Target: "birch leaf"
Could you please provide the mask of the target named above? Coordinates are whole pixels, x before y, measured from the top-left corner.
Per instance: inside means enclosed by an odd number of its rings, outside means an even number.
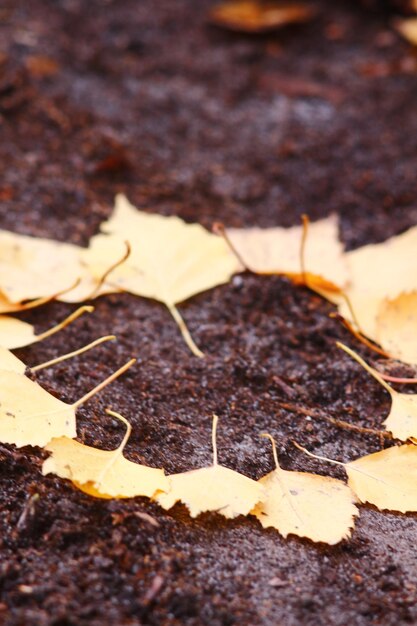
[[[0,290],[7,300],[14,303],[50,296],[69,288],[75,283],[84,272],[80,259],[80,247],[47,239],[26,236],[2,230],[0,234]]]
[[[226,234],[232,246],[248,269],[258,274],[281,274],[289,276],[296,282],[303,283],[307,282],[305,274],[301,265],[301,252],[303,240],[304,226],[295,226],[290,228],[273,227],[269,228],[227,229]],[[305,249],[305,267],[308,268],[307,278],[316,288],[341,289],[347,285],[349,276],[342,246],[338,236],[338,221],[336,215],[309,224],[308,238]]]
[[[0,370],[0,442],[14,444],[19,447],[29,445],[43,447],[54,438],[63,436],[70,437],[76,437],[76,410],[93,396],[100,391],[127,370],[136,360],[132,359],[76,402],[72,404],[68,404],[58,399],[46,391],[39,385],[22,374],[15,371]]]
[[[394,358],[398,359],[408,364],[417,365],[417,290],[409,293],[403,293],[393,299],[384,300],[380,305],[376,320],[376,339],[383,349]]]
[[[410,444],[393,447],[368,455],[346,464],[345,468],[349,479],[349,485],[362,502],[368,502],[376,506],[381,510],[385,509],[404,513],[417,511],[417,446]]]
[[[341,348],[360,364],[370,375],[374,377],[389,394],[391,398],[391,408],[388,416],[383,423],[387,430],[391,432],[394,437],[402,441],[405,441],[410,438],[417,438],[417,394],[407,394],[401,393],[392,388],[379,374],[378,372],[371,367],[356,353],[345,345],[338,343],[337,345]]]
[[[77,488],[90,495],[102,498],[125,498],[139,496],[146,496],[150,498],[158,491],[166,491],[169,487],[169,482],[162,469],[153,468],[138,464],[130,461],[123,456],[123,451],[131,432],[131,427],[128,421],[117,413],[107,410],[109,414],[115,416],[126,424],[127,430],[122,442],[116,450],[106,451],[94,448],[65,437],[55,438],[44,448],[53,454],[44,462],[42,470],[44,475],[51,473],[72,481]]]
[[[281,469],[278,460],[274,440],[268,435],[271,439],[276,469],[259,480],[260,484],[265,487],[266,495],[262,501],[255,506],[251,513],[256,516],[264,528],[275,527],[284,538],[291,534],[308,538],[316,542],[322,542],[333,545],[350,536],[358,510],[354,504],[356,500],[354,494],[346,484],[339,480],[324,476],[303,472],[288,471]]]
[[[26,370],[26,365],[19,359],[9,350],[0,346],[0,370],[12,371],[19,374],[24,374]]]
[[[402,20],[398,20],[395,25],[398,32],[410,43],[415,46],[417,46],[417,17],[413,17]]]
[[[82,306],[75,311],[57,325],[36,336],[34,327],[30,324],[14,317],[6,316],[0,316],[0,346],[10,349],[15,349],[27,346],[47,338],[60,331],[86,312],[91,313],[95,308],[91,306]]]
[[[102,275],[110,258],[120,257],[125,249],[125,241],[129,242],[131,251],[130,255],[125,262],[113,271],[107,282],[110,286],[140,296],[155,299],[165,304],[178,324],[185,340],[195,355],[203,356],[201,352],[195,345],[175,305],[194,295],[229,281],[232,275],[241,269],[239,264],[223,239],[208,232],[200,224],[187,224],[179,218],[148,214],[138,210],[122,195],[117,195],[114,212],[108,221],[102,224],[101,230],[106,233],[92,238],[90,243],[89,262],[90,269],[96,278]]]
[[[259,483],[237,472],[218,464],[216,438],[217,416],[213,416],[213,424],[212,439],[214,456],[213,465],[195,470],[169,476],[170,488],[167,493],[156,494],[155,499],[164,509],[169,509],[179,501],[183,502],[189,510],[191,517],[196,517],[201,513],[208,511],[216,512],[227,518],[234,518],[240,515],[247,515],[264,494],[264,489]]]
[[[377,341],[378,334],[377,327],[377,320],[380,307],[383,301],[387,299],[392,300],[404,292],[410,292],[416,289],[417,285],[417,226],[397,236],[393,237],[382,243],[367,245],[346,253],[346,259],[348,264],[351,280],[345,292],[357,319],[352,318],[351,311],[345,299],[334,293],[323,294],[330,300],[338,304],[341,315],[352,322],[358,323],[360,331],[372,340]]]

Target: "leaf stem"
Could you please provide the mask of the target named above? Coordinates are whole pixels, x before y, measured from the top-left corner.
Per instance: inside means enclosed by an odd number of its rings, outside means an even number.
[[[274,438],[268,433],[261,433],[261,437],[267,438],[271,441],[272,447],[272,451],[274,460],[276,467],[276,469],[280,469],[276,447],[276,444]]]
[[[81,306],[61,322],[54,326],[48,330],[36,336],[37,341],[41,341],[49,337],[63,329],[81,316],[85,313],[90,313],[94,310],[94,306]]]
[[[372,376],[386,389],[391,396],[396,393],[394,389],[381,377],[377,371],[370,366],[354,351],[349,348],[345,345],[339,342],[336,342],[336,345],[343,350],[348,354],[355,360]]]
[[[218,464],[217,442],[216,439],[217,432],[218,416],[215,414],[213,414],[212,431],[212,437],[213,459],[213,464],[214,466]]]
[[[166,304],[166,305],[179,328],[185,342],[193,354],[198,357],[202,358],[206,355],[197,347],[184,321],[175,305],[171,304]]]
[[[79,349],[65,354],[45,362],[29,368],[30,371],[35,372],[54,365],[66,360],[74,357],[84,353],[97,346],[107,341],[116,339],[115,335],[108,335],[97,339],[94,341]]]
[[[294,441],[292,442],[294,446],[312,458],[319,460],[321,460],[344,467],[346,466],[346,463],[345,463],[324,457],[325,456],[316,455],[312,453],[305,448],[301,446],[301,445]]]
[[[78,408],[85,403],[91,398],[120,376],[132,366],[136,362],[136,358],[132,358],[120,368],[99,384],[72,405],[74,409]]]

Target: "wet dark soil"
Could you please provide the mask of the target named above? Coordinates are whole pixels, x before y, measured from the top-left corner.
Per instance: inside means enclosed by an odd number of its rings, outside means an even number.
[[[389,14],[365,11],[358,2],[316,2],[321,11],[316,21],[266,36],[233,35],[206,24],[209,1],[3,0],[0,9],[0,170],[1,228],[84,244],[110,212],[115,193],[124,192],[140,208],[210,225],[217,220],[230,226],[296,224],[303,212],[313,219],[337,212],[341,218],[341,235],[348,248],[385,239],[416,223],[417,56],[391,31]],[[417,624],[416,516],[383,513],[364,505],[352,538],[332,548],[293,537],[284,541],[275,530],[263,531],[253,518],[229,521],[210,513],[191,521],[182,505],[166,513],[146,500],[100,501],[78,492],[67,482],[41,475],[42,451],[0,446],[0,623],[9,626],[203,625],[220,626]],[[271,449],[258,435],[267,429],[276,438],[283,467],[342,476],[340,470],[302,455],[291,443],[295,439],[317,453],[345,461],[380,449],[380,438],[335,428],[324,421],[280,408],[287,401],[363,426],[380,427],[389,405],[385,392],[333,345],[338,338],[361,350],[330,313],[332,306],[285,279],[244,274],[181,305],[181,311],[206,359],[198,360],[189,353],[167,311],[157,303],[127,295],[114,295],[97,300],[95,312],[49,340],[17,353],[29,364],[36,364],[110,332],[117,334],[118,344],[106,344],[87,355],[38,374],[40,384],[66,401],[75,400],[133,354],[139,363],[120,380],[79,411],[79,440],[109,449],[117,445],[123,433],[119,423],[103,414],[109,404],[130,419],[134,430],[126,451],[129,458],[177,472],[209,463],[211,414],[219,414],[219,461],[256,479],[272,469]],[[55,303],[22,316],[43,331],[74,308]]]

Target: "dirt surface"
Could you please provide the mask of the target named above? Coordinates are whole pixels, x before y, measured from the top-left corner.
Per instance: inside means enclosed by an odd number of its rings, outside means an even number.
[[[341,216],[342,238],[349,248],[382,240],[416,223],[417,57],[390,29],[388,15],[367,12],[354,2],[317,2],[322,12],[314,22],[266,36],[251,37],[223,32],[205,23],[211,1],[134,0],[2,0],[0,11],[0,170],[1,228],[84,244],[110,212],[115,192],[124,192],[140,208],[211,225],[217,219],[230,226],[296,224],[304,211],[313,219],[336,212]],[[417,624],[416,516],[383,513],[364,505],[351,540],[330,548],[262,529],[254,518],[227,521],[213,513],[191,520],[181,505],[166,513],[146,500],[104,501],[89,498],[64,481],[40,475],[42,451],[0,446],[0,624],[10,626],[202,625],[221,626]],[[276,437],[282,467],[341,476],[340,470],[304,456],[291,443],[294,439],[320,454],[347,461],[380,448],[379,438],[338,429],[321,420],[281,409],[279,402],[290,402],[364,426],[379,428],[390,404],[385,392],[333,345],[339,338],[372,360],[375,356],[360,349],[338,322],[329,318],[332,306],[286,280],[245,274],[182,305],[181,311],[206,359],[198,360],[189,353],[167,311],[157,303],[127,295],[103,297],[96,302],[96,310],[59,335],[17,353],[31,366],[111,331],[120,339],[87,355],[38,374],[38,382],[65,401],[74,401],[132,355],[138,357],[138,366],[79,411],[79,440],[109,449],[118,445],[123,433],[119,423],[103,414],[109,404],[130,419],[133,429],[126,456],[176,473],[210,463],[211,413],[219,414],[219,461],[256,479],[273,468],[270,446],[258,436],[265,429]],[[43,331],[75,308],[56,303],[21,316]],[[406,376],[411,370],[397,367],[395,371]]]

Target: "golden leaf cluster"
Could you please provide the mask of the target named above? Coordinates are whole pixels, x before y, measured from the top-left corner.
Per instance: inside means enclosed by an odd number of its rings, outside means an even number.
[[[193,517],[209,510],[229,518],[254,515],[264,527],[274,527],[285,537],[290,534],[332,544],[350,536],[358,510],[355,504],[368,502],[381,509],[404,512],[417,510],[417,394],[398,393],[383,376],[346,345],[338,344],[390,394],[391,408],[382,426],[403,444],[346,463],[324,459],[344,467],[349,483],[325,476],[282,469],[270,434],[276,469],[256,481],[218,463],[216,439],[217,417],[213,417],[213,463],[206,467],[166,476],[163,469],[144,466],[127,459],[123,453],[132,428],[127,420],[117,412],[107,411],[126,425],[126,434],[117,450],[100,450],[76,441],[77,409],[133,365],[133,358],[73,404],[67,404],[44,390],[36,381],[28,377],[26,365],[9,351],[49,337],[94,308],[85,304],[54,327],[36,336],[33,326],[9,315],[56,299],[68,302],[82,302],[108,293],[125,291],[162,302],[174,317],[190,350],[202,358],[176,306],[198,293],[229,281],[233,274],[248,269],[259,274],[283,274],[334,302],[356,336],[378,343],[386,353],[406,363],[417,364],[415,317],[417,309],[417,227],[385,242],[345,252],[339,239],[337,219],[334,215],[310,225],[305,218],[303,225],[287,229],[279,228],[222,229],[222,235],[210,233],[198,224],[187,224],[177,217],[162,217],[137,210],[124,196],[118,195],[113,213],[86,248],[0,231],[0,357],[0,442],[22,446],[41,446],[51,454],[43,466],[43,473],[59,475],[90,496],[109,498],[149,497],[166,510],[182,501]],[[71,353],[31,368],[32,373],[78,355],[114,338],[106,335]]]

